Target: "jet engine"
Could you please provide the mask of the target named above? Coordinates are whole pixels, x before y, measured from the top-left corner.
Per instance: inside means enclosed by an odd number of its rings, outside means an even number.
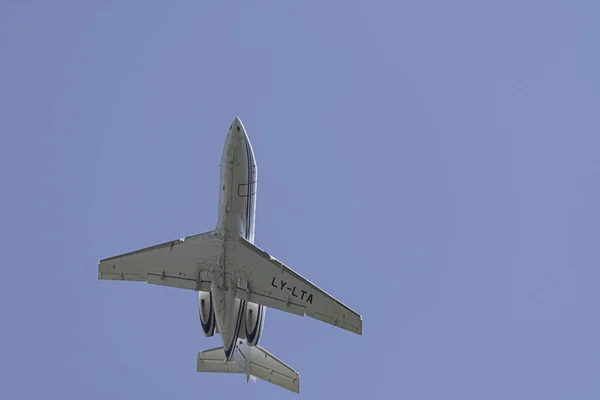
[[[202,292],[198,292],[199,310],[200,320],[203,332],[204,332],[205,336],[210,337],[214,335],[216,323],[215,318],[212,299],[212,292]]]
[[[256,303],[247,302],[245,313],[245,327],[246,337],[248,345],[253,346],[258,344],[263,327],[264,316],[265,312],[265,308],[261,305],[255,304]]]

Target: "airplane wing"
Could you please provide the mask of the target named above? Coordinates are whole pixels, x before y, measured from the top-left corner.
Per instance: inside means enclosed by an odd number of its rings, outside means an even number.
[[[300,275],[253,244],[240,237],[238,242],[228,248],[226,256],[239,267],[237,297],[257,304],[302,316],[308,316],[355,333],[362,336],[362,318],[359,314],[352,310]]]
[[[211,280],[209,274],[209,268],[212,263],[218,263],[218,258],[222,250],[222,241],[216,237],[213,231],[176,240],[106,259],[100,261],[98,268],[98,279],[106,280],[140,281],[158,285],[193,290],[209,291]]]

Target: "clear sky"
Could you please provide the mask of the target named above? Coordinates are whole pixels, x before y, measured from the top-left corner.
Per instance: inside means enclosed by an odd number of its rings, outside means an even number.
[[[1,238],[2,245],[0,399],[88,399],[299,398],[295,394],[264,382],[247,384],[242,376],[196,373],[196,352],[220,345],[219,339],[202,336],[195,293],[143,284],[97,281],[97,263],[101,258],[213,229],[216,223],[220,156],[227,129],[235,116],[241,117],[254,147],[259,169],[256,244],[363,315],[365,334],[361,337],[311,319],[269,310],[261,345],[300,372],[302,399],[600,399],[599,288],[600,63],[598,18],[600,3],[589,1],[390,1],[386,2],[312,1],[61,1],[1,0],[0,5],[0,110]]]

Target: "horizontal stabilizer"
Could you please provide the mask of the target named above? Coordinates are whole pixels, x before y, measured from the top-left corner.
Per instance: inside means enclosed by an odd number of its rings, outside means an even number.
[[[261,347],[257,345],[251,347],[250,375],[272,383],[297,393],[299,393],[299,374],[293,369]]]
[[[232,373],[243,373],[243,372],[234,361],[227,361],[223,347],[218,347],[198,353],[197,364],[197,371],[200,372]]]
[[[197,372],[233,373],[244,374],[258,378],[294,392],[299,393],[299,374],[293,369],[281,361],[261,347],[257,346],[244,346],[242,351],[247,360],[246,371],[239,367],[235,361],[227,361],[223,347],[215,348],[198,353],[197,362]],[[249,352],[250,357],[247,357]]]

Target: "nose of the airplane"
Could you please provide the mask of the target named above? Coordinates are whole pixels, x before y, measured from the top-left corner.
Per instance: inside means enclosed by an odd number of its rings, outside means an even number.
[[[234,157],[237,152],[239,156],[247,154],[246,148],[249,144],[248,138],[246,132],[242,123],[240,119],[236,117],[231,124],[226,139],[225,145],[223,151],[223,158],[228,159]]]
[[[245,135],[245,130],[243,125],[242,122],[239,117],[235,117],[235,118],[230,127],[230,133],[233,133],[234,135],[239,133],[240,134]]]

